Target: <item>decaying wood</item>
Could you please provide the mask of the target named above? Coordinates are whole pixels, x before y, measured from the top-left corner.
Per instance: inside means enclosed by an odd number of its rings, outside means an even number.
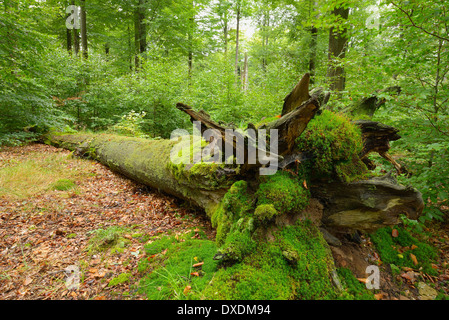
[[[359,100],[355,102],[346,109],[345,112],[350,114],[355,117],[363,115],[363,116],[367,116],[371,118],[378,109],[386,103],[386,99],[378,96],[383,93],[388,93],[394,95],[399,95],[402,89],[398,86],[392,86],[378,91],[374,94],[368,97],[364,97]]]
[[[358,120],[353,122],[355,124],[361,128],[364,145],[360,158],[367,166],[371,170],[375,169],[376,166],[367,156],[374,151],[393,164],[393,165],[399,174],[407,173],[406,169],[402,166],[389,155],[388,152],[390,148],[390,141],[396,141],[402,137],[398,134],[399,130],[391,126],[385,125],[378,122],[365,120]]]
[[[306,73],[299,82],[294,88],[290,94],[288,94],[284,100],[284,103],[281,115],[283,116],[287,114],[298,107],[310,98],[309,92],[310,74]]]
[[[234,181],[244,179],[253,182],[257,181],[257,173],[253,170],[255,165],[241,166],[242,170],[233,170],[233,163],[218,169],[211,174],[207,173],[191,174],[192,164],[177,168],[183,172],[174,172],[169,169],[171,164],[170,151],[177,142],[170,140],[149,140],[134,138],[128,138],[102,134],[95,135],[75,134],[70,135],[48,134],[46,138],[47,143],[73,150],[82,155],[87,155],[134,180],[186,200],[203,209],[209,214],[213,212]],[[313,199],[323,205],[323,226],[339,229],[353,229],[371,231],[383,226],[396,224],[400,215],[404,214],[415,220],[421,213],[423,206],[422,196],[417,190],[399,185],[390,175],[383,178],[377,178],[349,183],[336,182],[328,183],[312,180],[310,189]],[[305,155],[295,150],[295,141],[306,128],[309,122],[329,99],[329,94],[319,87],[308,93],[309,76],[305,75],[291,93],[286,97],[281,118],[257,128],[249,124],[249,128],[253,129],[257,136],[260,130],[278,129],[278,153],[270,155],[279,159],[279,171],[285,168],[291,163],[304,160]],[[368,165],[372,165],[366,155],[375,151],[394,164],[396,169],[402,173],[403,168],[388,155],[389,143],[400,138],[397,129],[372,121],[354,121],[361,128],[365,146],[360,156]],[[212,120],[208,114],[202,111],[197,111],[183,103],[178,103],[177,108],[189,115],[192,121],[201,122],[201,133],[208,129],[217,130],[225,144],[231,145],[235,153],[236,140],[227,141],[226,130],[235,128],[225,126]],[[245,144],[256,143],[251,137],[246,136]]]
[[[300,136],[323,103],[326,103],[329,98],[329,94],[324,93],[322,89],[315,90],[311,96],[309,93],[309,83],[310,75],[306,74],[285,99],[282,118],[262,126],[258,129],[271,130],[277,130],[278,134],[278,150],[277,154],[270,153],[270,156],[275,157],[282,161],[281,157],[289,154],[293,151],[296,139]],[[191,121],[198,121],[205,126],[201,128],[201,133],[206,129],[215,129],[220,133],[222,140],[226,144],[232,145],[236,155],[236,140],[227,141],[226,132],[227,129],[235,129],[225,127],[211,120],[207,113],[193,110],[191,107],[181,103],[177,103],[177,108],[190,116]],[[247,136],[245,136],[245,153],[248,149],[248,143],[256,143]],[[254,166],[244,166],[244,171],[255,166],[262,166],[257,162]],[[255,127],[256,135],[258,137],[258,131]],[[247,159],[246,153],[244,158]]]
[[[316,183],[311,186],[312,195],[317,198],[323,203],[324,207],[322,222],[325,226],[340,231],[346,231],[350,229],[371,232],[379,228],[399,223],[399,216],[404,215],[412,219],[417,219],[422,212],[424,205],[421,193],[417,190],[411,187],[406,187],[399,184],[391,174],[388,174],[383,177],[378,177],[366,180],[344,184],[339,182],[327,183]]]

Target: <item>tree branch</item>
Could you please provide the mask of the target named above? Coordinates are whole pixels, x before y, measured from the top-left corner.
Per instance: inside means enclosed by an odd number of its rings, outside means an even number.
[[[390,1],[391,4],[397,8],[403,13],[405,14],[412,25],[413,26],[421,30],[425,33],[432,36],[449,42],[449,38],[443,37],[438,34],[434,33],[428,31],[422,27],[416,24],[413,20],[411,16],[408,12],[392,1]]]

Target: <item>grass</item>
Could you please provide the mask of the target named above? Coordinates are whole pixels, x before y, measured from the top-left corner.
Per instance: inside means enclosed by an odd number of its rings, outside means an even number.
[[[395,227],[398,236],[394,237],[392,235],[393,227],[387,227],[379,229],[370,236],[379,253],[382,261],[399,267],[422,268],[423,271],[431,275],[437,275],[436,270],[432,268],[432,263],[436,262],[437,256],[437,250],[424,241],[421,241],[411,234],[405,227]],[[416,266],[412,258],[412,254],[416,259],[417,263]]]
[[[128,231],[128,229],[123,227],[116,226],[112,226],[105,229],[98,229],[91,232],[95,235],[89,240],[89,244],[86,249],[90,253],[103,251],[108,249],[119,252],[129,243],[128,239],[122,237],[122,235]]]
[[[51,190],[70,190],[76,186],[74,180],[82,176],[85,170],[81,169],[81,161],[84,161],[85,168],[85,160],[69,159],[66,154],[57,153],[51,154],[46,154],[30,152],[26,158],[17,160],[15,159],[11,161],[5,166],[0,167],[0,197],[16,200],[20,200],[29,198],[37,194]],[[66,167],[70,165],[70,170]]]
[[[191,239],[195,232],[192,231],[180,237],[172,236],[165,236],[159,239],[153,239],[153,241],[145,246],[146,256],[139,262],[138,271],[144,275],[139,284],[139,291],[147,296],[148,299],[170,299],[174,300],[181,299],[199,299],[204,298],[203,293],[204,289],[209,285],[217,269],[218,261],[212,260],[217,250],[215,242],[205,239],[205,236],[200,232],[200,239]],[[203,263],[201,266],[193,267],[196,263]]]

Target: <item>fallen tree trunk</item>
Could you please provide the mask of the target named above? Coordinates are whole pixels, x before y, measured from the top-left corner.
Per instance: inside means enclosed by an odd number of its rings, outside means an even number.
[[[179,142],[175,140],[149,140],[103,134],[65,134],[53,133],[46,136],[47,143],[75,151],[79,155],[88,156],[99,161],[112,169],[130,178],[156,189],[188,201],[205,210],[209,217],[212,217],[230,188],[236,181],[243,180],[248,181],[251,194],[256,191],[260,182],[260,174],[258,170],[267,165],[258,161],[248,163],[250,145],[256,144],[253,151],[257,155],[269,153],[268,158],[279,160],[279,170],[291,171],[295,164],[308,165],[308,153],[296,148],[296,141],[307,126],[310,120],[315,117],[321,105],[325,104],[329,98],[320,88],[308,94],[308,73],[285,99],[283,111],[284,115],[279,119],[256,128],[250,125],[256,135],[241,134],[244,144],[244,161],[240,164],[226,162],[222,153],[216,163],[207,162],[193,163],[189,160],[182,163],[174,163],[171,154]],[[400,215],[404,214],[415,220],[421,213],[423,206],[421,194],[416,190],[399,186],[391,177],[387,179],[365,179],[352,182],[327,179],[324,183],[312,174],[303,180],[304,187],[310,192],[310,197],[318,200],[323,206],[322,225],[339,229],[354,229],[372,231],[382,226],[396,224]],[[394,128],[370,121],[358,121],[354,123],[360,127],[364,144],[363,148],[358,156],[371,168],[371,164],[366,157],[370,152],[379,152],[384,157],[389,148],[389,142],[400,138]],[[178,104],[178,109],[188,114],[192,120],[201,123],[201,133],[208,129],[215,130],[217,136],[223,140],[224,144],[231,147],[234,155],[238,152],[235,136],[227,136],[226,131],[234,128],[224,127],[215,122],[204,112],[198,112],[183,104]],[[256,139],[260,129],[269,130],[276,130],[278,134],[277,150],[259,150]],[[187,141],[192,154],[189,159],[195,158],[195,152],[204,155],[206,149],[213,144],[212,140],[202,141],[189,135]],[[349,163],[355,160],[338,158],[335,163]],[[198,146],[191,148],[191,142],[196,140]],[[310,191],[306,185],[306,180],[310,185]],[[299,176],[294,171],[292,176]]]
[[[191,202],[193,205],[203,208],[207,211],[218,204],[235,179],[236,175],[233,171],[225,171],[217,166],[206,172],[193,173],[187,178],[176,176],[170,169],[170,152],[177,142],[169,140],[150,140],[105,134],[92,135],[88,134],[62,134],[54,133],[46,135],[46,143],[74,151],[76,155],[91,158],[97,160],[111,169],[145,185]]]
[[[213,294],[225,300],[242,290],[236,287],[237,282],[244,283],[239,288],[256,287],[255,293],[247,298],[275,298],[259,294],[269,284],[276,288],[281,277],[283,282],[275,296],[294,298],[337,298],[343,290],[336,273],[331,252],[327,244],[338,245],[338,240],[331,233],[359,230],[370,232],[384,226],[397,224],[402,213],[414,220],[421,214],[423,207],[422,195],[415,189],[398,185],[393,176],[371,177],[365,165],[369,152],[387,153],[389,146],[388,141],[398,138],[396,129],[372,122],[360,122],[353,124],[347,119],[327,111],[317,112],[330,98],[320,87],[309,93],[309,76],[305,75],[285,100],[282,115],[279,119],[256,127],[250,123],[245,133],[214,122],[204,111],[196,111],[189,106],[179,103],[177,108],[188,115],[199,127],[202,136],[190,135],[185,131],[178,132],[169,140],[150,140],[106,134],[72,134],[50,133],[45,136],[46,143],[71,150],[77,155],[95,159],[117,172],[153,188],[186,200],[205,211],[217,232],[216,243],[219,249],[214,259],[237,264],[236,268],[222,269],[212,285]],[[254,282],[259,278],[265,279],[259,283]]]

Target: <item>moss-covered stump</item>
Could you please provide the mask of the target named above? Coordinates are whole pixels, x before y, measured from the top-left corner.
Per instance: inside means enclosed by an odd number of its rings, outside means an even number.
[[[269,300],[280,299],[284,300],[295,299],[305,300],[318,299],[353,299],[354,297],[346,288],[345,282],[340,288],[336,283],[339,279],[334,269],[332,257],[326,243],[317,228],[308,221],[297,221],[296,225],[285,226],[273,233],[273,241],[255,243],[249,236],[246,241],[253,242],[251,252],[245,255],[242,260],[231,265],[213,259],[217,248],[214,242],[192,233],[181,236],[163,237],[145,245],[147,256],[140,261],[139,270],[143,276],[139,286],[139,291],[151,299],[184,299]]]

